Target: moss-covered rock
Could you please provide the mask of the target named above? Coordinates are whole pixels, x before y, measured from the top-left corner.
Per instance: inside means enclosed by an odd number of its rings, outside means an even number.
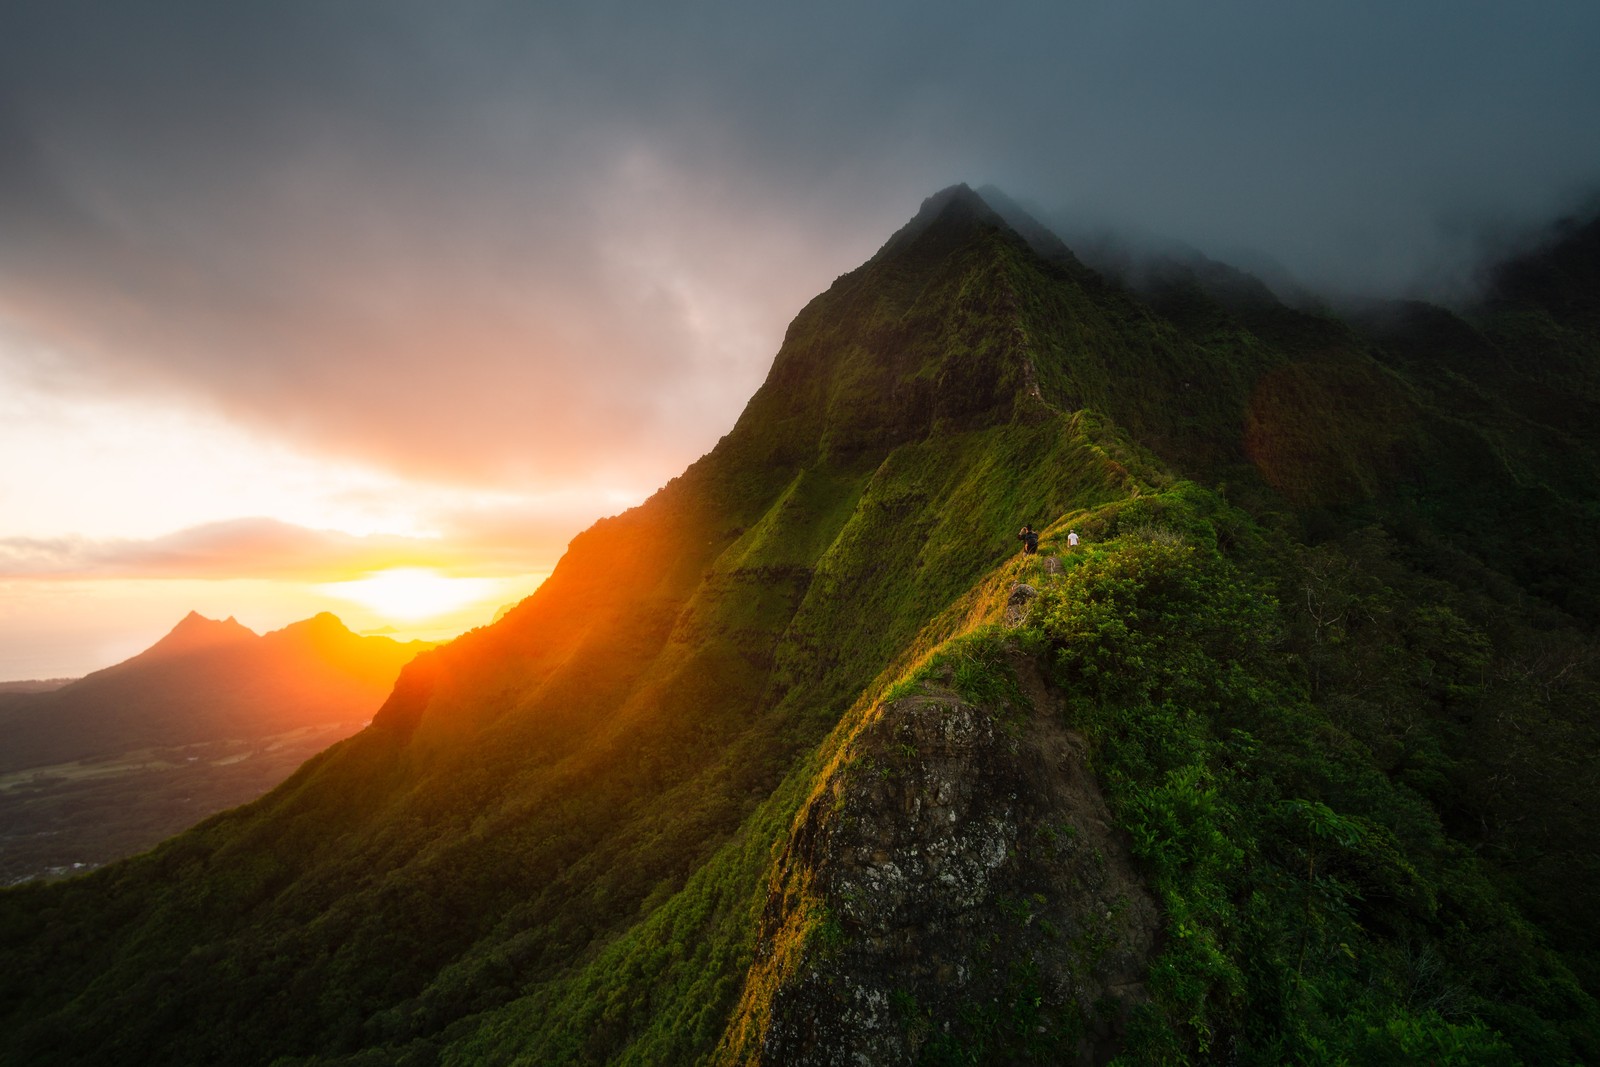
[[[1144,999],[1143,977],[1160,928],[1157,909],[1085,763],[1082,740],[1065,728],[1054,706],[967,702],[951,691],[895,699],[877,709],[846,746],[842,761],[803,809],[775,874],[762,919],[754,964],[729,1060],[803,1064],[1005,1061],[1104,1062],[1115,1049],[1129,1008]]]

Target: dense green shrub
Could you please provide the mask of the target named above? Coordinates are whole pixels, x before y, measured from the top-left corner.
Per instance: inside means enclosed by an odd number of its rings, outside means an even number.
[[[1067,717],[1093,743],[1095,767],[1165,910],[1167,941],[1151,972],[1152,1003],[1133,1031],[1129,1062],[1233,1058],[1240,1062],[1414,1062],[1483,1063],[1580,1061],[1596,1053],[1596,1007],[1494,887],[1484,865],[1447,835],[1435,809],[1413,788],[1380,770],[1369,747],[1352,738],[1312,696],[1315,672],[1291,647],[1292,614],[1269,593],[1273,559],[1254,557],[1254,575],[1215,547],[1224,539],[1188,489],[1167,496],[1163,524],[1119,522],[1114,537],[1085,547],[1042,590],[1030,640],[1045,642]],[[1422,688],[1444,701],[1467,699],[1490,654],[1481,636],[1443,605],[1395,603],[1415,644],[1407,655]],[[1516,945],[1516,952],[1486,959],[1485,944]],[[1315,558],[1297,564],[1310,581],[1323,572]],[[1521,1007],[1506,1010],[1513,989]]]

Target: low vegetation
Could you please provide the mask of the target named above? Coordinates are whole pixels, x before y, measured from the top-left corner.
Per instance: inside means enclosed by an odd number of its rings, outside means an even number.
[[[1363,657],[1371,651],[1362,635],[1330,654],[1324,605],[1303,600],[1304,586],[1326,572],[1317,554],[1281,554],[1244,516],[1211,495],[1187,489],[1108,512],[1101,537],[1068,558],[1060,576],[1043,576],[1039,601],[1018,640],[1046,656],[1068,720],[1094,745],[1094,766],[1163,903],[1168,939],[1151,972],[1152,1001],[1130,1038],[1128,1058],[1135,1062],[1222,1058],[1243,1062],[1586,1062],[1599,1055],[1600,1015],[1566,961],[1539,935],[1502,887],[1520,872],[1483,861],[1478,839],[1452,835],[1446,823],[1462,823],[1449,782],[1462,768],[1458,702],[1478,698],[1496,653],[1485,636],[1443,602],[1395,598],[1387,636],[1410,651],[1384,678],[1363,672],[1360,685],[1388,685],[1387,715],[1408,720],[1398,738],[1349,719],[1350,695],[1327,684],[1328,656]],[[1346,687],[1359,676],[1344,662],[1334,673]]]
[[[1495,358],[1451,341],[1442,355],[1412,333],[1220,298],[1201,281],[1149,302],[1017,237],[966,190],[953,191],[797,317],[767,383],[723,442],[643,506],[581,534],[544,588],[500,621],[413,662],[370,728],[321,755],[260,802],[218,816],[145,856],[61,884],[0,892],[2,1063],[250,1062],[287,1064],[668,1063],[760,1059],[766,978],[749,979],[780,862],[804,810],[886,698],[912,697],[929,681],[1002,715],[1004,730],[1053,714],[1085,744],[1090,766],[1160,910],[1160,943],[1121,1045],[1123,1062],[1562,1063],[1600,1060],[1600,943],[1592,794],[1600,699],[1595,638],[1600,481],[1593,431],[1593,319],[1508,297],[1472,325],[1448,315],[1426,337],[1473,335]],[[898,1006],[928,1057],[954,1062],[1050,1060],[1032,1036],[1047,992],[1020,958],[1011,981],[949,1041],[915,998]],[[824,908],[803,914],[793,951],[849,944],[845,918]],[[1045,531],[1038,557],[1018,557],[1015,530],[1025,520]],[[1046,906],[1020,895],[995,906],[1022,925]],[[1043,692],[1018,701],[1018,662],[1036,666]],[[1034,590],[1008,619],[1015,584]]]

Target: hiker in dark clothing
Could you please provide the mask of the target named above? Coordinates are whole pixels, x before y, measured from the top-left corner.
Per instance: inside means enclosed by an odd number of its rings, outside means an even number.
[[[1024,554],[1031,555],[1037,552],[1039,538],[1038,533],[1033,530],[1031,525],[1025,524],[1016,536],[1022,541]]]

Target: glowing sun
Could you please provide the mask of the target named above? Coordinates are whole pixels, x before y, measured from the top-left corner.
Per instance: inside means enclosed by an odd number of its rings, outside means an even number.
[[[362,579],[325,584],[320,589],[331,595],[362,604],[387,619],[405,622],[417,622],[438,617],[493,597],[498,583],[491,579],[447,577],[427,568],[395,568],[374,573]]]

